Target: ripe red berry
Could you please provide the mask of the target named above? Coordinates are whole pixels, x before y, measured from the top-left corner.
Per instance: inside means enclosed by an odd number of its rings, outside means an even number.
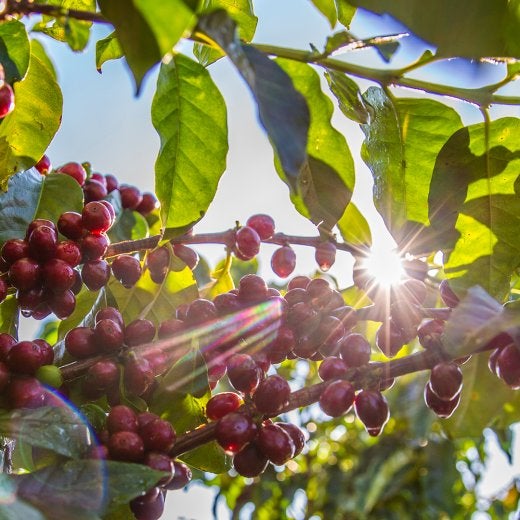
[[[7,386],[10,380],[11,376],[10,370],[9,369],[5,362],[0,361],[0,392],[3,392]]]
[[[142,319],[137,319],[126,325],[124,333],[124,341],[127,346],[134,346],[144,344],[152,341],[156,333],[155,325],[150,320]]]
[[[217,310],[218,316],[225,316],[225,315],[240,311],[243,307],[243,303],[239,300],[238,295],[233,293],[228,292],[217,295],[214,299],[213,302]]]
[[[103,392],[112,387],[115,387],[119,381],[119,368],[118,364],[111,360],[102,360],[97,362],[89,368],[86,375],[86,379],[89,385],[92,385],[95,389]]]
[[[315,251],[315,260],[319,267],[323,271],[327,271],[331,268],[335,261],[337,248],[335,244],[329,241],[325,242],[321,242],[316,248]]]
[[[428,382],[425,387],[424,395],[424,399],[427,406],[437,415],[441,418],[449,418],[453,413],[457,407],[460,401],[461,393],[457,394],[455,398],[451,400],[447,401],[438,398],[432,390]]]
[[[148,360],[143,357],[139,357],[131,357],[125,360],[124,373],[124,382],[127,392],[132,395],[141,396],[149,389],[154,382],[154,377],[155,375],[152,367]]]
[[[56,258],[65,262],[72,267],[74,267],[80,264],[82,258],[82,254],[79,248],[75,241],[69,240],[65,240],[58,243],[56,251]]]
[[[94,234],[98,234],[106,232],[110,228],[112,221],[111,214],[105,205],[98,201],[94,201],[86,204],[82,211],[82,226]]]
[[[84,263],[81,273],[83,282],[89,290],[95,291],[101,289],[108,281],[110,277],[110,265],[104,260],[92,260]]]
[[[68,353],[74,357],[80,359],[90,357],[98,352],[96,345],[93,339],[94,335],[94,331],[88,327],[77,327],[70,330],[65,337],[65,347]]]
[[[170,254],[168,249],[164,246],[156,249],[148,253],[146,260],[146,265],[149,270],[152,280],[156,283],[161,283],[165,278],[169,268],[170,258]]]
[[[204,323],[213,320],[217,318],[217,311],[215,305],[211,301],[204,299],[200,298],[191,302],[187,310],[186,317],[186,323],[190,325],[196,325]]]
[[[16,377],[11,379],[7,387],[6,393],[8,398],[7,402],[12,409],[27,408],[37,408],[42,406],[45,404],[46,394],[45,389],[39,381],[33,377]]]
[[[271,258],[271,267],[274,273],[281,278],[285,278],[289,276],[294,271],[296,264],[296,255],[292,247],[288,245],[284,245],[276,250],[273,254]]]
[[[278,375],[271,375],[262,381],[258,386],[253,396],[253,400],[258,411],[264,414],[269,415],[277,414],[288,404],[291,391],[289,384],[284,378]]]
[[[7,333],[0,333],[0,361],[4,362],[7,360],[7,356],[13,345],[17,344],[17,340],[11,335]]]
[[[369,362],[371,355],[371,348],[370,344],[362,334],[349,334],[342,339],[340,346],[340,355],[348,367],[358,367],[366,364]]]
[[[111,458],[122,461],[133,462],[141,462],[144,456],[144,445],[143,441],[138,433],[131,431],[118,431],[110,436],[108,443],[108,447]]]
[[[341,377],[346,373],[348,368],[345,362],[341,359],[337,357],[332,356],[324,359],[319,366],[318,371],[319,376],[323,381],[327,381],[333,379],[337,379]]]
[[[130,255],[120,255],[115,258],[111,265],[113,274],[118,281],[126,288],[130,288],[134,286],[141,276],[142,268],[141,270],[141,265],[138,259]]]
[[[33,230],[28,237],[29,251],[32,258],[42,261],[44,261],[55,257],[57,248],[57,235],[56,230],[46,225],[42,225]]]
[[[76,299],[74,293],[70,290],[66,290],[58,293],[51,293],[47,303],[52,312],[60,319],[64,319],[71,315],[75,309],[76,303]]]
[[[496,369],[498,376],[502,379],[513,389],[520,389],[520,349],[514,344],[509,344],[502,348],[496,359]]]
[[[102,319],[97,321],[94,330],[93,340],[95,343],[98,351],[107,353],[116,352],[122,347],[124,339],[124,333],[119,323],[110,319]]]
[[[132,499],[129,504],[131,510],[136,520],[159,520],[163,514],[164,510],[164,495],[159,487],[154,487],[144,495]]]
[[[275,223],[273,219],[269,215],[263,214],[256,214],[248,218],[246,225],[255,230],[259,236],[261,240],[266,240],[272,237],[274,233],[275,229]]]
[[[8,239],[4,244],[1,251],[1,255],[5,262],[9,265],[22,258],[29,256],[29,246],[26,240],[18,239]]]
[[[223,392],[214,395],[206,404],[206,416],[211,420],[217,420],[229,413],[236,411],[242,403],[241,397],[237,394],[233,392]]]
[[[284,464],[294,456],[295,450],[295,446],[290,435],[282,428],[275,424],[267,424],[260,429],[256,441],[258,448],[273,464],[278,465]]]
[[[249,304],[261,302],[266,300],[268,296],[268,289],[265,281],[260,276],[253,274],[249,274],[241,277],[239,284],[238,296],[241,301]]]
[[[192,271],[197,266],[199,259],[198,254],[191,248],[182,244],[174,244],[173,248],[175,256],[179,257]]]
[[[104,319],[109,319],[114,321],[119,324],[120,328],[124,329],[124,321],[122,316],[118,309],[111,307],[106,307],[101,309],[96,313],[95,318],[96,323]]]
[[[142,199],[139,205],[137,206],[136,211],[137,211],[144,216],[146,216],[152,212],[156,208],[158,204],[158,200],[153,193],[146,192],[142,194]]]
[[[115,190],[119,188],[119,183],[117,179],[114,175],[110,174],[107,174],[103,177],[105,177],[106,186],[107,188],[107,192],[110,193]]]
[[[403,281],[397,289],[399,294],[404,298],[408,300],[415,300],[415,303],[420,304],[424,303],[427,295],[427,288],[424,282],[413,278],[411,278]]]
[[[120,431],[138,432],[139,428],[136,413],[129,407],[125,405],[118,405],[111,408],[107,417],[106,426],[110,435]]]
[[[122,207],[125,209],[135,210],[141,204],[143,196],[138,188],[134,186],[122,185],[119,189],[121,197]]]
[[[449,401],[453,400],[456,396],[461,391],[463,382],[463,377],[461,369],[454,363],[439,363],[432,368],[429,382],[431,390],[442,400]]]
[[[174,466],[173,462],[169,456],[165,453],[151,451],[146,453],[143,463],[151,468],[168,474],[164,477],[156,484],[162,487],[166,486],[173,478],[174,470]]]
[[[70,265],[64,261],[57,258],[53,258],[46,261],[41,268],[41,274],[44,285],[49,289],[57,293],[65,291],[71,288],[74,283],[75,279],[74,271]]]
[[[406,342],[406,339],[402,329],[401,329],[390,319],[381,324],[376,334],[376,345],[384,355],[390,358],[395,356],[399,352]]]
[[[85,203],[96,201],[100,201],[107,196],[107,190],[105,185],[100,182],[96,180],[91,178],[84,183],[83,190]]]
[[[256,442],[250,442],[237,453],[233,458],[233,466],[236,472],[242,476],[252,478],[257,476],[264,472],[268,464],[269,460],[260,450]]]
[[[159,339],[163,339],[169,337],[182,333],[185,329],[185,325],[183,321],[176,318],[170,318],[170,319],[163,321],[159,326],[157,334]]]
[[[355,394],[355,390],[353,386],[349,381],[339,380],[328,385],[321,395],[319,401],[320,408],[327,414],[333,417],[338,417],[348,412],[351,408],[354,402]]]
[[[364,425],[370,436],[377,436],[381,432],[390,416],[388,405],[385,397],[379,391],[369,390],[363,390],[357,394],[355,401],[355,410],[358,417]]]
[[[192,477],[192,473],[189,467],[185,464],[179,461],[173,460],[174,468],[174,475],[172,479],[165,487],[169,490],[175,490],[184,488],[190,481]]]
[[[215,436],[218,443],[225,451],[235,453],[241,450],[246,444],[254,439],[257,433],[257,427],[249,415],[238,412],[233,412],[226,415],[219,420],[215,429]]]
[[[251,259],[258,254],[260,247],[261,241],[260,237],[256,231],[252,228],[248,226],[242,226],[236,233],[236,248],[241,255],[246,259]]]
[[[255,389],[259,384],[262,373],[260,369],[252,357],[246,354],[235,354],[227,361],[227,373],[230,383],[235,389],[244,393],[249,393]]]
[[[11,371],[19,374],[30,375],[34,375],[38,368],[45,364],[45,352],[39,344],[31,341],[21,341],[13,345],[8,354],[6,362]]]
[[[102,233],[98,235],[94,234],[88,233],[80,240],[80,245],[82,256],[82,261],[94,260],[98,260],[102,258],[106,252],[109,244],[109,240],[106,234]]]
[[[139,432],[144,443],[146,450],[159,452],[168,453],[174,445],[176,440],[176,433],[172,426],[169,422],[159,418],[152,420],[139,428]]]
[[[436,319],[425,320],[418,328],[417,331],[418,340],[423,347],[427,349],[431,349],[438,348],[442,346],[441,341],[441,336],[444,331],[444,321]]]
[[[77,240],[81,238],[84,232],[82,224],[82,217],[80,213],[74,212],[65,212],[59,217],[57,225],[58,231],[67,238],[73,240]]]
[[[439,288],[439,292],[442,299],[445,304],[449,307],[453,308],[457,306],[460,300],[453,290],[451,288],[447,279],[441,281]]]
[[[293,278],[289,281],[287,287],[287,291],[289,291],[296,288],[302,289],[306,289],[311,280],[309,277],[300,275]]]
[[[87,174],[84,167],[80,164],[76,162],[69,162],[59,167],[56,171],[59,173],[67,174],[76,180],[80,186],[83,186],[87,178]]]
[[[15,97],[14,92],[12,88],[8,83],[2,82],[0,89],[0,119],[5,117],[13,111],[15,107]]]
[[[14,262],[9,269],[8,275],[10,284],[20,290],[25,291],[33,288],[39,285],[41,272],[40,267],[37,261],[31,258],[25,257]]]
[[[305,445],[305,437],[301,429],[297,426],[291,423],[278,422],[277,425],[278,426],[286,431],[289,435],[293,441],[295,449],[294,457],[298,455],[303,449]]]

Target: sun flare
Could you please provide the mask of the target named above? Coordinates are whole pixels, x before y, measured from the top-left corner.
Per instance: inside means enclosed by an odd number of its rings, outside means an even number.
[[[371,254],[364,260],[364,265],[371,276],[374,276],[374,283],[380,286],[389,287],[400,283],[405,274],[402,262],[402,258],[395,249],[385,248],[372,249]]]

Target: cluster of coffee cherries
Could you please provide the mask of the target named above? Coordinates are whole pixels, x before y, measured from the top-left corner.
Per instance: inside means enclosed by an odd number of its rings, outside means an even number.
[[[169,422],[150,412],[143,412],[137,413],[131,408],[125,405],[116,405],[111,408],[106,418],[105,428],[98,433],[99,444],[93,447],[90,453],[92,458],[144,464],[155,470],[167,473],[152,489],[145,494],[134,499],[130,503],[130,507],[137,520],[152,520],[160,518],[163,512],[165,495],[168,490],[176,490],[185,487],[191,479],[191,471],[184,463],[172,459],[169,454],[176,442],[176,433]]]
[[[56,387],[62,386],[59,368],[53,365],[54,357],[53,348],[44,339],[36,339],[32,341],[18,341],[8,333],[0,333],[0,393],[3,406],[9,409],[28,408],[37,408],[47,404],[49,395],[42,383],[49,384]]]

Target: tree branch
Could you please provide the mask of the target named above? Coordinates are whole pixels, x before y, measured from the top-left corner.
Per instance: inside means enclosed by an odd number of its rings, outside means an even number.
[[[7,0],[4,10],[0,14],[3,18],[10,15],[21,15],[40,14],[57,18],[62,17],[72,18],[77,20],[91,22],[106,24],[111,24],[100,12],[92,12],[73,9],[68,9],[53,5],[35,3],[30,0]]]

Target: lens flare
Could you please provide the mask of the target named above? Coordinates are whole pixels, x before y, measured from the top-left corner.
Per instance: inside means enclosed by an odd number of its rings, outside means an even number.
[[[399,284],[402,280],[405,274],[402,262],[402,258],[396,250],[386,247],[380,247],[382,248],[372,249],[371,253],[364,261],[364,265],[371,276],[374,276],[374,284],[384,287],[388,287]]]

